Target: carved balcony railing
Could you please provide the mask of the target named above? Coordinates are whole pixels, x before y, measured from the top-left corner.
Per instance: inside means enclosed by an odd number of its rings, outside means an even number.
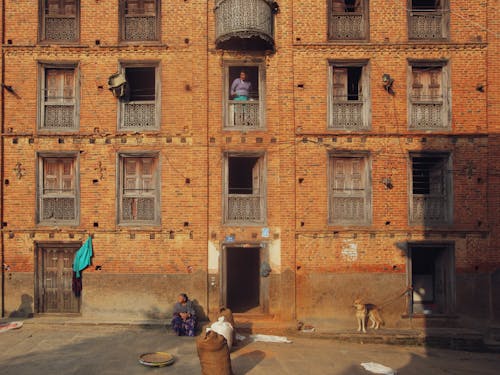
[[[154,13],[153,15],[143,15],[139,16],[133,15],[126,15],[124,22],[124,39],[127,41],[153,41],[157,39],[157,18]]]
[[[123,108],[123,116],[121,125],[122,129],[127,130],[153,130],[157,128],[156,115],[156,106],[154,101],[150,102],[146,102],[134,102],[124,103]]]
[[[331,206],[332,211],[330,215],[334,222],[364,222],[366,219],[365,200],[364,198],[350,197],[336,197],[332,197]]]
[[[260,222],[263,220],[262,205],[262,201],[260,196],[241,194],[230,194],[227,199],[227,221],[234,222]]]
[[[66,105],[62,104],[58,105],[52,105],[46,104],[45,106],[43,124],[43,128],[49,130],[70,130],[75,128],[75,114],[74,105]]]
[[[226,128],[235,129],[251,129],[260,127],[260,107],[258,101],[240,101],[230,100],[228,106],[228,114],[226,124]]]
[[[411,114],[409,128],[415,130],[439,130],[448,128],[448,124],[443,115],[443,101],[437,101],[435,102],[430,102],[420,103],[412,102],[410,111]]]
[[[442,11],[431,10],[427,11],[423,10],[417,11],[410,11],[408,19],[409,25],[409,39],[442,39],[447,38],[445,18],[445,13]]]
[[[353,131],[367,129],[366,123],[364,120],[363,109],[364,103],[361,99],[357,101],[335,101],[332,103],[331,114],[331,122],[329,128],[334,129]]]
[[[218,49],[239,50],[274,50],[273,24],[274,14],[277,11],[275,2],[271,0],[218,0],[214,9],[215,15],[215,27],[216,45]]]
[[[49,221],[68,221],[76,219],[76,212],[75,197],[46,197],[46,196],[42,198],[41,220],[42,222]]]
[[[448,203],[446,197],[442,196],[432,196],[416,194],[413,194],[412,199],[412,205],[410,215],[410,222],[413,224],[427,225],[444,224],[448,223]]]
[[[345,13],[333,12],[330,17],[329,27],[330,29],[330,38],[337,40],[357,40],[365,38],[365,23],[363,13]]]
[[[44,39],[48,41],[58,41],[71,42],[77,40],[77,20],[76,16],[71,17],[57,16],[48,16],[45,18],[44,33]]]

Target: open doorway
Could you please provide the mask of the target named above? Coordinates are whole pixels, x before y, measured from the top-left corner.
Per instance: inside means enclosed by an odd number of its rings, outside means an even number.
[[[410,284],[413,288],[410,308],[413,314],[422,314],[426,315],[445,314],[449,313],[453,311],[454,292],[454,254],[452,246],[440,245],[415,245],[410,248],[409,270]]]
[[[261,247],[226,247],[226,306],[236,313],[261,312],[261,287],[259,270],[261,261],[260,251]]]

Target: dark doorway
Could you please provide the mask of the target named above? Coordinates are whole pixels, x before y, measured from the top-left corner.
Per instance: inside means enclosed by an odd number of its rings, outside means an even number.
[[[411,248],[411,285],[413,286],[412,305],[411,307],[414,314],[423,314],[427,315],[436,314],[442,314],[451,312],[452,308],[454,284],[454,267],[453,252],[451,248],[446,246],[416,246]]]
[[[260,277],[259,273],[260,261],[260,247],[229,247],[226,251],[226,305],[234,312],[239,313],[248,312],[251,310],[260,310]]]
[[[74,244],[53,243],[55,244],[39,245],[37,249],[37,277],[36,281],[37,285],[37,312],[42,313],[78,313],[80,308],[80,299],[75,296],[72,290],[72,281],[73,271],[72,266],[75,253],[82,244]]]

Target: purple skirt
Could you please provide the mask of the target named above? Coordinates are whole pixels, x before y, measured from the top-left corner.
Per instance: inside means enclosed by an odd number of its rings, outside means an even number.
[[[191,317],[185,320],[184,320],[179,316],[174,316],[172,320],[171,325],[174,331],[177,335],[178,336],[195,336],[196,320],[194,317]]]

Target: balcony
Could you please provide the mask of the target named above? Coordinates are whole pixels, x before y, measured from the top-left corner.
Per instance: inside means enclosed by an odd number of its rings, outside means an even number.
[[[363,116],[363,106],[364,104],[362,100],[357,100],[355,101],[340,101],[332,103],[332,111],[330,128],[334,129],[350,131],[357,131],[367,129]]]
[[[446,121],[444,121],[443,110],[443,102],[420,103],[413,102],[411,106],[411,115],[409,127],[413,130],[438,130],[447,129],[448,125]]]
[[[228,196],[227,220],[231,222],[258,222],[262,221],[263,217],[262,212],[262,200],[260,196],[251,195],[243,194],[232,194]]]
[[[413,224],[427,225],[444,224],[448,222],[448,216],[447,212],[448,208],[446,196],[431,196],[418,194],[414,194],[412,198],[412,204],[410,222]]]
[[[216,4],[214,11],[215,13],[215,23],[216,45],[217,49],[232,50],[274,50],[273,23],[274,15],[278,10],[276,2],[269,0],[219,0]]]
[[[260,127],[260,123],[259,119],[260,115],[260,109],[258,101],[241,101],[229,100],[229,113],[226,128],[233,129],[252,129]]]
[[[421,10],[417,11],[410,11],[409,16],[409,39],[431,40],[447,39],[447,33],[445,13],[443,11],[431,10]]]

